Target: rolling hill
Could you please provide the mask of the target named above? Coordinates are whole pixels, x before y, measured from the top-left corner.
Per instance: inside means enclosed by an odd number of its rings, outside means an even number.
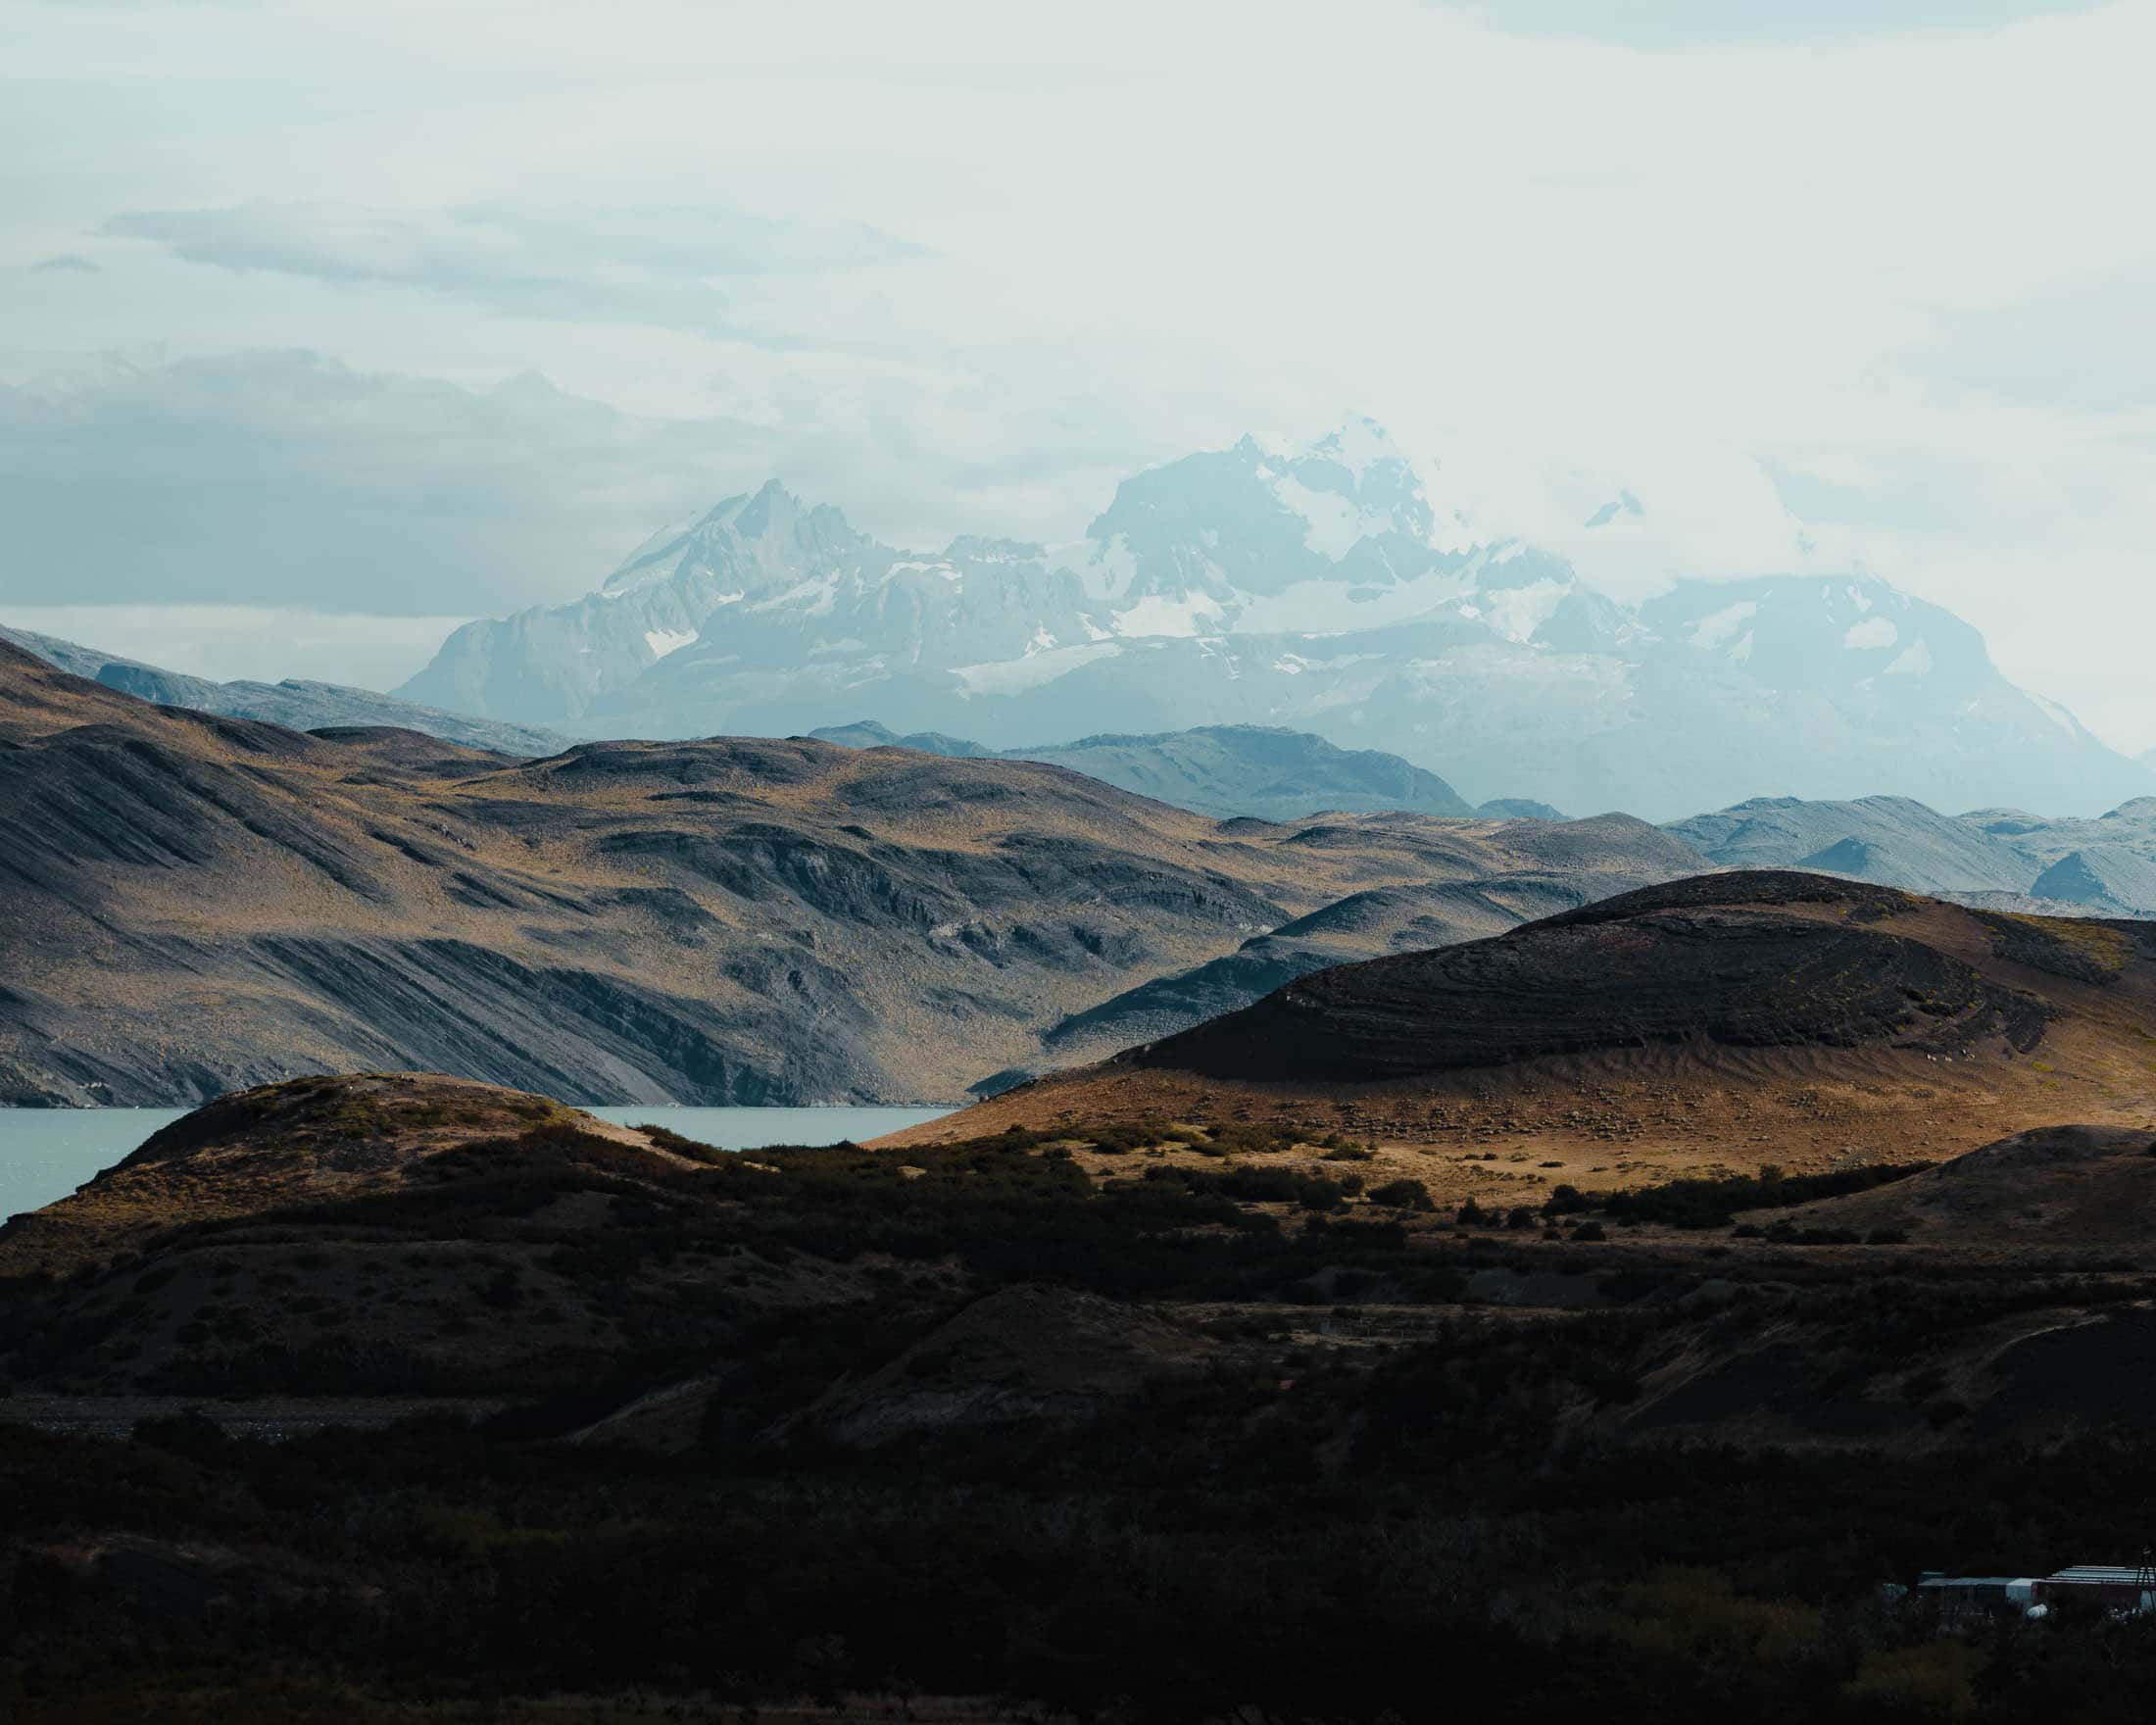
[[[1812,867],[1916,891],[1948,896],[2005,895],[2063,914],[2156,915],[2156,798],[2137,798],[2094,819],[2046,819],[2018,810],[1986,809],[1950,816],[1907,798],[1878,796],[1842,802],[1759,797],[1729,809],[1669,823],[1664,829],[1725,867]]]
[[[848,749],[804,739],[586,744],[540,760],[508,760],[397,728],[296,730],[142,702],[0,644],[0,900],[15,961],[0,983],[0,1100],[55,1104],[192,1102],[245,1084],[325,1069],[425,1067],[587,1101],[727,1103],[953,1099],[1001,1069],[1053,1063],[1042,1037],[1068,1018],[1160,976],[1179,974],[1352,895],[1579,866],[1537,860],[1563,826],[1361,815],[1312,828],[1210,821],[1050,765]],[[1638,855],[1585,846],[1582,899],[1700,866],[1683,846],[1642,827]]]
[[[1301,977],[1250,1006],[1084,1068],[1047,1078],[903,1135],[898,1142],[1093,1119],[1337,1121],[1396,1149],[1404,1163],[1435,1156],[1441,1194],[1493,1198],[1560,1181],[1601,1186],[1777,1165],[1811,1172],[1856,1160],[1932,1159],[2060,1119],[2141,1126],[2156,1118],[2156,925],[1999,914],[1821,875],[1756,870],[1697,877],[1625,894],[1483,940],[1339,966]]]
[[[564,737],[545,729],[430,708],[360,687],[290,678],[272,684],[254,680],[220,681],[178,673],[73,642],[0,625],[0,641],[8,642],[63,669],[148,702],[231,717],[258,720],[300,730],[334,727],[392,727],[416,731],[468,747],[506,755],[528,756],[552,754],[568,745]]]
[[[1063,765],[1127,790],[1217,817],[1247,816],[1287,821],[1329,812],[1376,813],[1396,811],[1453,816],[1564,818],[1556,810],[1516,799],[1476,808],[1436,774],[1383,751],[1341,749],[1320,736],[1277,726],[1220,725],[1148,735],[1102,734],[1065,742],[993,751],[970,741],[931,732],[900,737],[878,722],[864,721],[809,732],[820,739],[859,747],[892,745],[967,758],[992,755]]]

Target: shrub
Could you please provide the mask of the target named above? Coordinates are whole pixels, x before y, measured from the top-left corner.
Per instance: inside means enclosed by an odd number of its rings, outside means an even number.
[[[1435,1206],[1424,1182],[1402,1176],[1370,1189],[1368,1196],[1371,1203],[1385,1208],[1426,1212],[1434,1211]]]
[[[1609,1194],[1600,1205],[1615,1220],[1662,1223],[1686,1230],[1729,1225],[1740,1211],[1764,1208],[1788,1208],[1817,1200],[1872,1190],[1915,1174],[1931,1164],[1914,1163],[1896,1166],[1869,1166],[1806,1176],[1788,1176],[1773,1164],[1764,1165],[1756,1176],[1739,1176],[1721,1180],[1683,1179],[1657,1187]],[[1572,1192],[1570,1187],[1558,1187],[1544,1209],[1557,1214],[1558,1195]],[[1572,1208],[1592,1208],[1583,1201]]]
[[[1942,1722],[1947,1725],[1973,1718],[1977,1709],[1976,1681],[1986,1661],[1984,1651],[1959,1640],[1944,1639],[1910,1648],[1872,1651],[1864,1653],[1856,1674],[1843,1688],[1843,1698],[1857,1717]]]

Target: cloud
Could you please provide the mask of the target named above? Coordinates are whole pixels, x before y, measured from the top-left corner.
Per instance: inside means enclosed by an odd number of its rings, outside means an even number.
[[[1788,567],[1792,538],[1955,604],[2013,656],[2046,647],[2050,691],[2085,711],[2099,682],[2141,701],[2151,490],[2122,437],[2152,429],[2148,326],[2133,297],[2156,258],[2139,207],[2156,120],[2144,94],[2156,11],[2125,3],[2054,18],[2050,0],[1375,0],[1314,16],[1293,0],[1104,0],[1081,14],[962,2],[716,9],[691,0],[622,0],[600,25],[576,8],[526,8],[513,32],[478,9],[406,0],[311,0],[307,6],[42,17],[13,44],[41,165],[0,224],[9,260],[85,253],[102,274],[0,271],[0,381],[112,350],[336,352],[354,369],[245,355],[0,399],[0,509],[36,522],[38,561],[0,560],[0,591],[228,600],[375,584],[403,609],[503,610],[585,588],[653,524],[775,474],[894,543],[928,546],[964,527],[1047,537],[1079,531],[1121,474],[1191,448],[1303,435],[1348,401],[1366,406],[1418,453],[1447,456],[1433,488],[1493,525],[1574,551],[1587,577],[1632,593],[1671,574]],[[563,389],[509,406],[488,385],[531,369]],[[1626,486],[1647,513],[1582,526]],[[2119,281],[2080,302],[2061,283]]]
[[[1782,43],[1886,35],[1916,31],[1990,29],[2034,18],[2092,10],[2104,0],[1494,0],[1489,4],[1441,8],[1463,13],[1495,29],[1518,34],[1576,37],[1650,49],[1735,43]]]
[[[34,271],[64,271],[98,272],[100,267],[88,259],[76,254],[60,254],[42,260],[28,267]]]
[[[147,367],[112,366],[53,384],[0,388],[0,517],[9,522],[9,555],[0,568],[0,603],[208,603],[295,606],[411,616],[496,611],[583,589],[661,520],[717,500],[741,451],[743,484],[768,454],[761,436],[718,419],[688,428],[637,419],[526,375],[490,389],[353,369],[310,353],[270,351]]]
[[[2099,414],[2156,407],[2156,336],[2147,310],[2156,300],[2156,261],[2135,268],[2055,283],[2000,306],[1952,309],[1937,313],[1932,336],[1898,356],[1914,374],[2015,401]]]
[[[710,334],[744,335],[728,317],[728,283],[746,278],[812,275],[897,263],[923,255],[919,248],[864,224],[823,220],[780,221],[710,206],[548,208],[504,204],[434,210],[398,210],[357,205],[258,202],[220,208],[142,210],[113,216],[99,230],[107,236],[148,241],[188,262],[233,271],[269,271],[341,284],[408,288],[462,299],[516,316],[650,324]]]
[[[495,614],[585,593],[655,528],[777,476],[806,497],[842,506],[856,524],[896,544],[941,545],[957,530],[1025,531],[1049,517],[1085,518],[1126,468],[1130,432],[1103,405],[1063,426],[1023,423],[1021,409],[967,376],[852,371],[737,393],[741,410],[675,419],[627,414],[527,372],[482,389],[402,372],[363,370],[308,351],[250,351],[152,365],[105,364],[84,373],[0,389],[0,518],[8,521],[8,556],[0,562],[0,605],[247,605],[413,616]]]

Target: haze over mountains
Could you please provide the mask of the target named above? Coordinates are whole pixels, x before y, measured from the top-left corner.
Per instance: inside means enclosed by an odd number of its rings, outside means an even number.
[[[1001,755],[1063,765],[1141,795],[1219,817],[1299,818],[1325,811],[1367,813],[1395,811],[1455,816],[1564,819],[1563,813],[1530,799],[1498,799],[1473,807],[1438,775],[1380,750],[1344,750],[1310,733],[1264,726],[1207,726],[1146,736],[1106,733],[1070,742],[997,752],[966,739],[919,732],[901,737],[877,721],[817,728],[809,735],[852,747],[895,746],[964,758]]]
[[[652,537],[584,600],[463,626],[398,694],[435,707],[590,735],[786,734],[866,711],[901,732],[942,732],[1006,751],[1052,738],[1232,724],[1283,725],[1392,753],[1442,775],[1471,803],[1503,796],[1667,819],[1764,793],[1835,800],[1890,791],[1951,810],[2002,804],[2089,816],[2156,788],[2156,772],[2105,746],[2060,707],[2018,690],[1995,669],[1978,633],[1950,613],[1860,576],[1797,574],[1726,583],[1688,581],[1636,608],[1595,593],[1564,561],[1513,540],[1479,544],[1465,522],[1434,506],[1422,480],[1377,425],[1359,419],[1291,455],[1246,440],[1127,478],[1078,545],[1060,548],[962,535],[937,554],[900,551],[856,532],[836,507],[805,504],[774,482]]]
[[[148,702],[231,717],[255,719],[302,730],[335,726],[391,726],[421,731],[448,741],[506,754],[527,756],[554,753],[566,744],[563,736],[534,727],[438,710],[350,685],[287,678],[273,684],[251,680],[220,681],[187,675],[80,644],[0,624],[0,641],[6,641],[63,669]]]
[[[1843,874],[1915,891],[1963,897],[1996,894],[2034,901],[2057,913],[2106,915],[2156,915],[2156,798],[2137,799],[2094,819],[2044,820],[2014,810],[1981,810],[1950,817],[1906,798],[1876,797],[1840,803],[1759,798],[1724,811],[1669,823],[1665,829],[1719,864],[1732,867],[1798,867]]]

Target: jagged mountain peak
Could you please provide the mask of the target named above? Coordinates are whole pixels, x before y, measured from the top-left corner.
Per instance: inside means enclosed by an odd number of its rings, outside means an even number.
[[[1691,652],[1701,668],[1740,668],[1747,679],[1781,689],[1834,689],[1930,686],[1975,688],[1999,681],[1982,635],[1955,615],[1868,574],[1805,574],[1760,576],[1726,582],[1686,580],[1642,607],[1642,622],[1658,640]],[[2064,715],[2047,715],[2064,730],[2073,724]]]
[[[1045,547],[1035,542],[1002,537],[962,534],[952,539],[943,554],[946,559],[987,564],[1035,564],[1044,561],[1048,554]]]
[[[1384,464],[1406,465],[1406,460],[1389,431],[1375,419],[1365,415],[1350,415],[1341,424],[1308,446],[1307,456],[1334,462],[1359,477]]]
[[[1022,541],[960,533],[941,552],[892,550],[773,482],[656,537],[587,600],[463,629],[402,693],[426,704],[618,736],[808,731],[868,701],[906,732],[973,736],[998,749],[1102,728],[1154,733],[1217,724],[1284,724],[1441,769],[1471,802],[1501,792],[1565,808],[1623,807],[1660,817],[1768,790],[1835,800],[1887,788],[1950,807],[2011,803],[2089,813],[2150,789],[2156,775],[2105,748],[2067,714],[2001,677],[1977,631],[1949,612],[1862,573],[1790,573],[1677,584],[1639,606],[1588,586],[1562,556],[1516,539],[1475,543],[1455,514],[1439,518],[1418,471],[1376,421],[1357,416],[1295,448],[1248,437],[1130,475],[1077,545],[1049,552]],[[1611,532],[1652,499],[1605,475],[1581,496],[1582,517],[1615,494]],[[1798,857],[1834,845],[1846,831],[1822,832]]]
[[[607,580],[600,591],[611,596],[636,591],[674,575],[687,564],[714,569],[732,561],[737,548],[762,546],[794,549],[808,557],[850,555],[873,546],[874,542],[856,532],[837,506],[808,503],[773,476],[755,491],[730,496],[701,516],[673,523],[648,538]]]
[[[1636,519],[1643,518],[1645,515],[1644,507],[1630,488],[1620,486],[1617,495],[1602,503],[1583,523],[1586,528],[1594,529],[1606,527],[1624,518]]]
[[[1385,592],[1395,617],[1428,610],[1467,589],[1468,547],[1450,545],[1456,521],[1441,528],[1419,474],[1376,422],[1357,419],[1295,449],[1274,450],[1248,434],[1229,448],[1202,452],[1137,473],[1120,484],[1110,505],[1091,522],[1079,571],[1090,594],[1120,609],[1116,634],[1204,636],[1240,631],[1323,627],[1343,585]]]

